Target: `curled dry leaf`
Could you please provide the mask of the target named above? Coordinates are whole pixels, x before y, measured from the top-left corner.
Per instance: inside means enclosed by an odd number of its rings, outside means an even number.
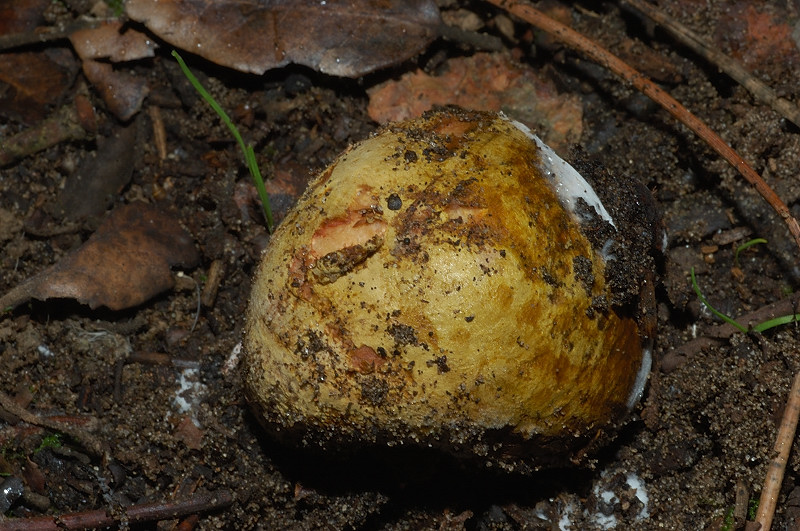
[[[719,49],[727,51],[734,58],[742,62],[748,70],[761,72],[790,71],[800,65],[800,54],[791,37],[793,29],[791,21],[791,14],[783,7],[778,4],[774,6],[760,5],[760,3],[740,2],[725,11],[724,16],[720,19],[713,38]]]
[[[76,52],[83,60],[107,58],[114,62],[122,62],[154,56],[155,43],[144,34],[135,30],[128,28],[123,29],[122,21],[108,21],[97,27],[77,31],[70,35],[70,40]]]
[[[421,51],[437,36],[440,20],[436,3],[431,0],[215,0],[128,0],[125,4],[126,13],[132,19],[143,23],[158,36],[177,47],[190,51],[218,64],[242,71],[263,74],[266,70],[294,63],[305,65],[327,74],[348,77],[356,77],[409,58]]]
[[[140,78],[124,72],[115,71],[111,64],[92,60],[83,60],[83,70],[85,75],[98,91],[109,109],[118,119],[125,121],[134,116],[141,108],[143,102],[149,91],[146,81]]]
[[[478,53],[470,57],[448,60],[446,72],[440,75],[432,76],[420,70],[405,74],[398,80],[390,80],[368,90],[370,100],[367,112],[373,120],[384,124],[418,117],[435,105],[458,105],[476,110],[495,111],[501,110],[535,130],[539,131],[546,143],[558,151],[565,151],[566,146],[579,140],[582,132],[582,107],[578,96],[559,94],[554,84],[531,69],[522,67],[503,54]]]
[[[73,74],[74,62],[69,53],[60,53],[56,50],[23,52],[17,49],[16,53],[5,53],[0,56],[0,116],[17,120],[29,124],[42,120],[47,114],[50,108],[63,100],[63,95]],[[48,0],[30,0],[23,2],[7,0],[0,0],[0,35],[5,36],[16,34],[33,33],[37,27],[45,22],[43,14],[49,4]]]
[[[116,208],[92,236],[78,249],[50,268],[30,278],[0,298],[0,308],[15,307],[31,299],[73,298],[93,308],[105,306],[113,310],[119,310],[139,305],[155,295],[172,287],[173,281],[170,266],[193,267],[199,262],[199,255],[189,234],[169,215],[152,206],[142,203],[134,203]]]
[[[121,62],[154,56],[155,43],[144,34],[129,28],[124,29],[120,21],[111,21],[94,28],[76,31],[69,37],[73,47],[83,62],[83,72],[99,92],[111,112],[121,120],[128,120],[140,110],[141,105],[149,90],[145,81],[129,74],[114,70],[111,64],[98,61],[96,59],[108,59],[113,62]]]

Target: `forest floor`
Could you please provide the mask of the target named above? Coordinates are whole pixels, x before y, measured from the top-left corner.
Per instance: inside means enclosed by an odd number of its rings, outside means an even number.
[[[727,163],[645,97],[622,84],[607,71],[515,22],[510,36],[499,11],[479,2],[446,2],[445,12],[474,13],[485,22],[481,30],[502,37],[503,51],[488,52],[535,74],[581,110],[570,138],[612,172],[636,176],[655,194],[667,229],[668,247],[661,263],[655,365],[644,398],[619,436],[584,468],[543,471],[532,476],[489,474],[447,464],[411,474],[388,463],[384,468],[310,457],[269,440],[248,406],[235,362],[253,272],[270,238],[240,152],[214,113],[190,91],[164,44],[153,59],[119,67],[147,81],[150,95],[144,106],[158,107],[167,135],[168,157],[160,159],[153,136],[153,113],[143,111],[124,123],[104,114],[96,139],[62,143],[0,168],[0,292],[6,292],[59,261],[86,241],[112,206],[143,201],[160,209],[197,244],[197,266],[173,274],[175,287],[131,308],[114,311],[60,298],[23,304],[0,318],[0,390],[45,422],[37,427],[0,406],[0,479],[22,478],[25,490],[5,516],[29,517],[178,499],[200,492],[231,492],[233,504],[199,515],[199,529],[603,529],[721,529],[732,512],[758,499],[792,378],[800,368],[800,328],[792,323],[760,334],[733,332],[699,303],[688,278],[691,267],[705,296],[718,310],[737,318],[778,302],[793,313],[800,279],[798,252],[782,221]],[[432,76],[445,75],[454,60],[476,55],[469,47],[438,39],[420,57],[356,81],[327,76],[293,65],[253,77],[192,57],[191,66],[254,145],[280,219],[310,177],[349,145],[379,128],[368,112],[370,89],[419,69]],[[631,60],[713,128],[759,171],[798,217],[800,213],[800,130],[694,53],[617,4],[585,2],[570,8],[550,3],[575,29]],[[714,41],[790,101],[800,101],[800,53],[788,34],[790,48],[769,41],[800,18],[797,3],[661,0],[661,9]],[[88,159],[100,159],[99,168],[130,176],[117,192],[100,196],[100,212],[70,217],[69,182]],[[775,529],[800,526],[800,451],[795,443],[778,505]],[[65,80],[72,95],[83,89],[102,115],[104,105],[76,68]],[[0,138],[7,138],[27,126],[6,116],[0,118]],[[34,48],[35,53],[69,54],[68,42]],[[737,247],[755,238],[768,240],[737,253]],[[215,293],[205,291],[212,278],[220,280]]]

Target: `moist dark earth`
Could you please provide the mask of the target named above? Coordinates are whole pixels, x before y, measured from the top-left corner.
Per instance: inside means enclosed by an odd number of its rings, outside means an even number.
[[[604,69],[553,43],[504,38],[502,42],[526,65],[552,80],[560,92],[578,95],[583,103],[582,149],[614,174],[633,176],[653,191],[668,233],[667,249],[659,264],[658,321],[654,368],[644,397],[617,438],[582,467],[544,471],[528,476],[492,473],[423,451],[361,452],[340,459],[281,446],[268,437],[246,402],[234,355],[241,336],[252,274],[269,237],[239,150],[213,112],[187,88],[164,46],[154,59],[125,67],[149,80],[152,104],[160,106],[171,156],[160,163],[146,111],[131,120],[133,179],[111,203],[149,202],[174,215],[195,241],[202,257],[199,267],[176,274],[176,289],[124,311],[95,310],[66,299],[26,304],[0,318],[0,389],[32,413],[70,423],[86,437],[63,436],[54,442],[55,431],[31,425],[0,409],[0,473],[24,479],[25,493],[5,515],[27,517],[183,498],[195,493],[229,490],[234,503],[188,522],[200,529],[554,529],[730,529],[738,491],[745,506],[758,499],[793,374],[800,370],[799,329],[793,322],[759,334],[732,332],[700,303],[688,279],[691,267],[704,294],[719,311],[748,323],[745,315],[777,302],[792,314],[800,275],[796,264],[799,253],[781,220],[738,174],[684,127]],[[434,73],[448,58],[472,54],[468,47],[439,39],[416,59],[358,80],[336,79],[297,66],[274,70],[260,77],[240,74],[194,58],[191,65],[254,145],[266,177],[277,183],[272,199],[280,217],[313,173],[324,168],[343,149],[378,128],[366,113],[368,87],[419,67]],[[661,85],[716,130],[761,174],[796,215],[800,215],[800,130],[694,53],[614,3],[578,3],[569,10],[573,27],[618,53],[632,40],[655,51],[678,74]],[[0,170],[0,289],[5,292],[75,250],[97,227],[102,216],[66,221],[53,206],[79,162],[99,152],[98,142],[62,143]],[[708,37],[716,34],[723,10],[743,7],[737,2],[661,3],[663,10]],[[780,494],[774,529],[796,528],[800,510],[800,451],[795,444]],[[790,102],[798,100],[797,65],[784,56],[759,63],[754,72]],[[480,3],[442,2],[444,10],[469,9],[488,22],[482,31],[497,34],[496,10]],[[214,262],[224,270],[216,297],[198,309],[198,299]],[[800,10],[796,3],[763,2],[796,20]],[[739,246],[755,237],[768,241],[735,254]],[[110,135],[122,125],[109,118],[100,134]],[[517,20],[514,34],[518,39],[530,29]],[[3,126],[5,136],[22,129],[12,121]],[[105,458],[92,451],[93,442],[107,449]],[[178,525],[173,519],[157,525],[162,530]]]

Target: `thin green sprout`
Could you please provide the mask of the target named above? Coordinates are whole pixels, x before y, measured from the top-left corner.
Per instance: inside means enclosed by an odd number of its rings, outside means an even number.
[[[746,333],[748,329],[733,319],[715,309],[707,300],[702,293],[697,283],[693,266],[690,272],[692,285],[696,294],[702,303],[715,315],[727,323]]]
[[[106,0],[106,4],[111,8],[112,12],[115,17],[119,17],[123,14],[124,10],[123,1],[121,0]]]
[[[723,519],[723,523],[720,528],[720,531],[729,531],[733,529],[735,521],[734,516],[734,512],[735,508],[730,506],[725,512]]]
[[[173,50],[172,55],[177,61],[186,77],[195,89],[212,108],[218,115],[229,129],[236,140],[243,153],[250,173],[256,188],[262,204],[267,225],[268,232],[272,233],[274,228],[272,211],[269,196],[266,190],[263,178],[257,163],[252,145],[245,145],[240,133],[227,114],[216,101],[207,91],[193,74],[177,51]]]
[[[788,324],[794,322],[800,321],[800,314],[791,314],[774,318],[763,322],[753,327],[753,330],[760,333],[764,331],[781,325]]]
[[[34,455],[37,454],[43,450],[49,448],[58,448],[62,446],[62,440],[61,442],[62,435],[58,433],[45,436],[38,447],[33,451]]]
[[[754,499],[750,499],[748,503],[748,520],[755,521],[757,514],[759,504],[760,500]]]
[[[754,238],[740,245],[736,248],[734,257],[734,261],[738,268],[739,263],[738,258],[740,253],[746,249],[754,245],[759,244],[764,244],[768,243],[766,239],[762,238]]]
[[[693,266],[690,271],[691,277],[691,282],[695,292],[701,302],[715,315],[727,323],[735,327],[741,331],[747,333],[748,329],[735,320],[712,307],[702,293],[696,280]],[[772,328],[793,322],[800,321],[800,314],[791,314],[773,318],[753,326],[752,331],[761,333]]]

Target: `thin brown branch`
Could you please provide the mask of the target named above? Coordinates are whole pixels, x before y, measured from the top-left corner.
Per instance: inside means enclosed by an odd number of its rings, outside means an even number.
[[[785,222],[797,245],[800,249],[800,224],[791,214],[787,206],[752,167],[745,161],[708,126],[667,93],[639,72],[617,57],[581,34],[543,14],[526,2],[502,0],[486,0],[546,32],[567,45],[585,54],[594,61],[614,72],[661,106],[700,137],[715,151],[732,165],[761,195]]]
[[[148,522],[170,519],[221,508],[228,506],[234,501],[230,492],[224,489],[214,492],[196,495],[182,501],[160,502],[132,505],[122,509],[121,514],[115,515],[105,509],[72,513],[56,516],[49,516],[29,518],[8,519],[0,522],[0,531],[47,531],[72,530],[98,528],[113,526],[125,521],[131,524],[135,523]]]
[[[795,375],[779,429],[774,448],[775,455],[769,465],[764,485],[762,489],[756,521],[761,524],[761,531],[768,531],[771,527],[774,514],[781,486],[800,415],[800,370]]]
[[[679,41],[716,66],[748,90],[754,97],[800,127],[800,108],[783,98],[779,97],[772,89],[750,73],[737,61],[712,47],[701,37],[682,24],[660,11],[656,7],[641,0],[622,0],[663,27]]]
[[[48,118],[36,125],[4,140],[0,145],[0,167],[9,165],[24,157],[40,151],[64,141],[85,139],[93,136],[96,130],[97,118],[90,102],[83,94],[77,94],[74,102],[65,105]]]
[[[87,419],[87,426],[80,427],[71,419],[67,421],[61,421],[56,418],[43,417],[30,412],[18,404],[8,395],[0,390],[0,409],[17,417],[26,423],[62,433],[79,443],[86,451],[99,458],[105,458],[108,454],[107,445],[91,434],[91,430],[96,423],[95,419]]]

